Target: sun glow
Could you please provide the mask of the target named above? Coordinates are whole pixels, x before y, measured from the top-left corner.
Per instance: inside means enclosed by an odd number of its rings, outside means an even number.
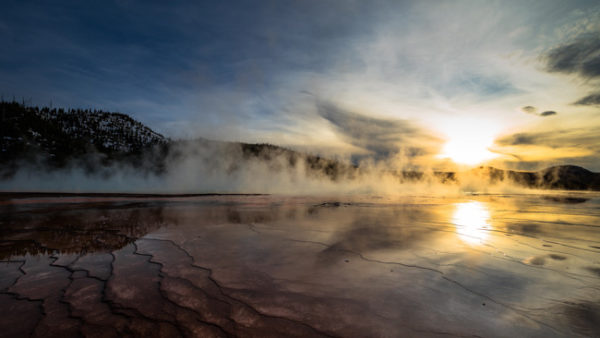
[[[494,138],[496,134],[496,127],[488,122],[476,121],[463,121],[452,121],[443,128],[447,137],[447,140],[438,156],[440,158],[447,158],[458,164],[471,165],[476,165],[495,158],[499,155],[488,150],[493,144]]]

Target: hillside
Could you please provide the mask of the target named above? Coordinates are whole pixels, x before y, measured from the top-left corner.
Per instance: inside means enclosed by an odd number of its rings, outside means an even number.
[[[481,167],[473,169],[470,174],[476,176],[485,178],[492,184],[502,182],[511,182],[525,187],[543,189],[580,190],[600,190],[600,173],[595,173],[581,167],[572,165],[565,165],[563,166],[556,166],[544,169],[536,172],[524,171],[504,170],[491,167]]]
[[[80,165],[88,165],[92,171],[94,165],[108,165],[116,161],[125,161],[133,164],[142,154],[150,149],[168,144],[169,140],[139,122],[124,114],[99,111],[95,110],[69,109],[70,110],[32,107],[28,107],[15,102],[0,102],[0,163],[4,175],[10,174],[20,165],[38,165],[53,168],[61,168],[73,161],[78,161]]]
[[[194,159],[193,165],[228,174],[245,170],[251,163],[261,163],[269,171],[276,172],[301,167],[307,176],[326,177],[332,181],[351,180],[366,174],[366,170],[350,164],[302,153],[270,144],[255,144],[213,141],[202,139],[172,141],[125,114],[93,110],[27,107],[16,102],[0,102],[0,178],[9,179],[21,168],[26,167],[41,170],[55,170],[67,168],[80,168],[91,174],[109,175],[114,168],[131,167],[142,175],[150,173],[160,175],[179,165],[190,165],[186,161]],[[489,167],[478,167],[469,172],[467,176],[479,177],[491,184],[506,182],[532,188],[576,190],[600,190],[600,173],[595,173],[581,167],[568,165],[552,167],[536,172],[506,170]],[[387,171],[401,182],[415,182],[425,178],[424,173],[416,171]],[[443,172],[433,172],[434,179],[445,184],[458,184],[465,173]]]

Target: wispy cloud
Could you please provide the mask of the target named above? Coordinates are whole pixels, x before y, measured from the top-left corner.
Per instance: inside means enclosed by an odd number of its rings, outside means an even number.
[[[558,72],[570,74],[574,74],[586,80],[594,80],[600,78],[600,31],[588,32],[579,35],[574,42],[567,43],[554,48],[545,55],[546,65],[546,69],[551,72]],[[594,93],[583,97],[574,102],[573,105],[585,106],[600,105],[600,93]],[[592,85],[597,87],[598,83],[592,83]]]
[[[521,132],[503,136],[495,141],[496,145],[494,150],[499,153],[507,155],[521,162],[521,166],[527,169],[528,164],[533,164],[537,167],[542,167],[557,163],[569,163],[574,160],[579,160],[581,164],[592,166],[600,154],[600,136],[594,127],[560,129],[549,131]]]
[[[573,73],[586,78],[593,78],[600,77],[600,37],[599,32],[580,35],[575,42],[570,43],[559,46],[549,51],[546,56],[547,70],[552,72]]]
[[[521,132],[505,136],[496,140],[496,143],[502,145],[542,145],[552,147],[565,147],[563,146],[575,147],[585,145],[595,149],[600,149],[600,135],[594,127],[590,127],[586,128],[582,128],[560,129],[551,131],[529,132]]]
[[[596,94],[591,94],[584,97],[573,103],[576,105],[600,105],[600,93],[594,93]]]
[[[343,109],[331,103],[319,102],[318,107],[318,114],[331,123],[336,133],[345,141],[357,147],[367,150],[378,159],[385,159],[401,152],[403,156],[410,158],[428,155],[436,152],[441,140],[417,125],[413,122],[407,120],[376,118],[358,114]]]

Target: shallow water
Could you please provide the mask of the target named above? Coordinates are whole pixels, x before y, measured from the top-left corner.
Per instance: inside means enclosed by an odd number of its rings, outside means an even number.
[[[476,195],[461,197],[380,197],[374,196],[335,198],[264,196],[220,196],[165,198],[81,198],[5,198],[0,203],[0,335],[9,337],[38,336],[267,336],[419,337],[466,336],[505,337],[600,336],[600,199],[597,194],[553,195]]]

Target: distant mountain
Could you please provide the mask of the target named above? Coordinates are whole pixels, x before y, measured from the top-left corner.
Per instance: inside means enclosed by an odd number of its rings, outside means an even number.
[[[24,166],[48,170],[76,167],[81,168],[90,173],[101,173],[109,175],[113,166],[129,166],[142,173],[164,174],[172,164],[182,163],[189,158],[199,159],[205,167],[220,161],[213,169],[231,172],[242,170],[250,163],[264,163],[269,170],[277,171],[302,166],[306,175],[323,176],[333,181],[357,178],[369,171],[364,168],[268,144],[254,144],[212,141],[203,139],[187,140],[171,140],[124,114],[93,110],[28,107],[16,102],[0,102],[0,177],[9,178]],[[567,165],[548,168],[537,172],[506,170],[489,167],[476,168],[467,173],[443,172],[433,172],[434,179],[444,184],[458,184],[462,177],[478,177],[492,184],[507,182],[532,188],[576,190],[600,190],[600,175],[578,166]],[[425,173],[417,171],[388,172],[402,182],[412,182],[424,179]]]
[[[471,174],[481,177],[487,178],[491,184],[502,182],[510,182],[531,188],[546,189],[577,190],[600,190],[600,173],[595,173],[581,167],[572,165],[564,165],[562,166],[555,166],[535,172],[524,171],[504,170],[491,167],[480,167],[472,170]]]

